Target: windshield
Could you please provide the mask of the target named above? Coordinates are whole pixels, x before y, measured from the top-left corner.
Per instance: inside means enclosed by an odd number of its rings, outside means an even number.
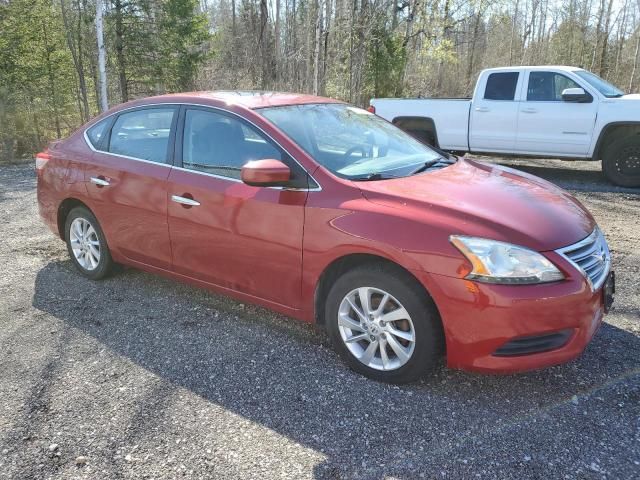
[[[595,88],[602,94],[606,97],[611,98],[619,97],[624,95],[624,92],[601,78],[595,74],[584,70],[573,71],[574,73],[586,81]]]
[[[439,160],[441,155],[381,118],[365,110],[342,104],[307,104],[287,106],[262,108],[259,112],[282,130],[319,163],[338,176],[353,180],[373,180],[405,176],[418,172],[420,167]]]

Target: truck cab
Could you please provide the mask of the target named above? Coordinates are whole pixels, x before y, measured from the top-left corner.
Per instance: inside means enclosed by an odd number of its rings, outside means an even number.
[[[640,95],[627,95],[591,72],[576,67],[558,66],[521,66],[488,69],[481,72],[471,99],[415,99],[411,100],[373,99],[371,104],[380,115],[444,150],[463,152],[542,157],[546,158],[602,160],[604,174],[614,183],[624,186],[640,186]]]

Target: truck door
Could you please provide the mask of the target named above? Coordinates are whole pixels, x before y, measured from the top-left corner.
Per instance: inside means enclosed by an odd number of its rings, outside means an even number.
[[[515,151],[524,153],[540,155],[558,155],[582,157],[588,154],[593,134],[597,111],[597,103],[590,94],[590,100],[583,103],[562,101],[562,90],[569,88],[582,88],[587,92],[586,88],[573,79],[561,72],[543,71],[526,71],[526,91],[519,106],[518,130]]]
[[[516,143],[518,112],[517,92],[519,92],[523,75],[516,71],[500,71],[490,73],[480,80],[475,92],[471,107],[469,131],[469,146],[471,151],[503,152],[512,153]]]

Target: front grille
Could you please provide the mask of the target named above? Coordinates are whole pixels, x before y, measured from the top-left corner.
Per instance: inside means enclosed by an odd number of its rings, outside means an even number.
[[[569,246],[557,250],[557,252],[565,258],[587,278],[591,287],[594,291],[600,288],[605,280],[609,272],[611,263],[610,252],[606,240],[597,226],[590,235],[581,241]]]
[[[506,343],[495,351],[493,355],[503,357],[525,355],[545,352],[559,348],[565,345],[571,336],[573,330],[569,329],[548,334],[516,338]]]

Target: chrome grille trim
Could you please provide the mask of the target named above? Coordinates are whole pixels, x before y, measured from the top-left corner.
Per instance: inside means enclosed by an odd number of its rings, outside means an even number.
[[[578,270],[587,280],[592,290],[596,291],[602,286],[611,268],[611,257],[608,245],[600,229],[597,226],[592,233],[584,239],[574,244],[556,250],[556,252],[562,256]]]

